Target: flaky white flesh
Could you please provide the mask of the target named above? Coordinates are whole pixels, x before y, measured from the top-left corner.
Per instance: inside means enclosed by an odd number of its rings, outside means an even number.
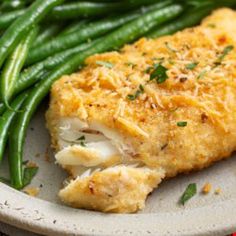
[[[62,201],[74,207],[90,209],[108,212],[134,212],[144,208],[146,196],[160,183],[163,178],[169,178],[181,173],[204,168],[217,161],[230,156],[236,148],[236,13],[229,9],[220,9],[204,20],[201,26],[185,30],[174,35],[160,38],[155,40],[141,39],[133,45],[127,45],[119,52],[112,52],[93,56],[88,58],[86,67],[78,73],[63,77],[53,85],[50,106],[47,116],[47,124],[51,134],[53,146],[56,150],[56,162],[68,171],[71,179],[59,194]],[[146,69],[161,61],[163,66],[167,68],[168,79],[163,83],[159,84],[154,81],[149,81],[150,75]],[[141,83],[144,88],[144,92],[133,101],[128,100],[126,95],[135,94]],[[216,61],[222,54],[227,46],[234,46],[233,50],[229,51],[216,66]],[[110,68],[96,64],[98,60],[112,63],[114,67]],[[178,123],[184,121],[188,123],[185,127],[179,127]],[[187,65],[197,63],[196,67],[188,70]]]

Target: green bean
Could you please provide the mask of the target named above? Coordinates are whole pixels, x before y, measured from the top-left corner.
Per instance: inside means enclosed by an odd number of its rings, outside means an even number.
[[[17,116],[16,122],[14,122],[14,135],[11,135],[9,141],[9,157],[12,168],[10,170],[12,184],[15,188],[19,189],[23,187],[22,172],[22,163],[23,147],[27,128],[30,121],[39,104],[48,93],[53,83],[64,74],[69,74],[77,70],[77,68],[83,64],[85,59],[89,56],[109,50],[120,47],[126,43],[131,42],[148,32],[151,28],[175,17],[183,11],[182,7],[176,4],[171,6],[170,6],[163,9],[150,12],[143,15],[113,32],[97,43],[81,53],[76,55],[69,60],[64,62],[53,70],[48,77],[41,81],[36,87],[32,89],[29,95],[23,105],[25,112],[18,113]]]
[[[21,9],[19,8],[25,7],[25,3],[24,1],[16,0],[12,0],[10,1],[4,1],[1,6],[0,9],[2,12],[15,10],[17,9]]]
[[[47,71],[49,71],[57,66],[66,60],[69,60],[71,57],[95,44],[98,40],[102,40],[103,39],[99,39],[97,40],[83,44],[71,49],[69,49],[60,53],[55,54],[54,56],[50,57],[45,60],[34,65],[24,70],[21,74],[19,80],[17,80],[14,90],[14,95],[15,95],[21,92],[30,87],[39,81]],[[0,112],[1,110],[1,105],[0,107]]]
[[[103,3],[83,2],[71,2],[73,3],[69,3],[62,5],[56,7],[52,10],[51,15],[53,18],[66,19],[72,19],[80,17],[86,17],[103,15],[103,14],[112,12],[113,11],[120,7],[120,3]]]
[[[70,59],[70,58],[78,53],[87,49],[93,45],[94,45],[98,42],[103,40],[104,37],[97,39],[80,45],[76,47],[69,49],[66,50],[62,52],[60,52],[50,57],[43,61],[44,65],[44,68],[49,70],[55,68],[55,66],[59,65],[65,61]]]
[[[26,58],[28,54],[29,49],[38,31],[38,27],[35,27],[26,35],[22,39],[18,46],[15,49],[12,54],[7,61],[5,67],[4,65],[3,71],[1,77],[1,88],[0,86],[1,97],[4,104],[8,107],[9,107],[9,100],[12,96],[14,92],[14,88],[17,80],[18,80],[20,72],[24,64]]]
[[[42,60],[54,54],[75,46],[86,41],[86,40],[94,38],[99,36],[135,18],[140,15],[136,13],[132,14],[126,15],[122,17],[114,17],[89,24],[87,27],[84,27],[77,31],[64,35],[59,36],[44,44],[38,47],[33,48],[30,53],[25,64],[30,65]]]
[[[48,41],[60,31],[61,27],[59,24],[53,24],[48,26],[47,25],[46,29],[43,29],[39,34],[32,46],[32,47],[36,47],[40,45],[41,45],[47,41]],[[46,25],[42,26],[45,27],[45,26]]]
[[[26,32],[32,27],[36,24],[55,6],[63,2],[63,0],[36,0],[26,11],[23,15],[13,22],[13,24],[9,27],[1,38],[0,41],[0,68],[7,57],[19,42]]]
[[[107,2],[108,3],[94,2],[96,3],[90,2],[86,2],[70,3],[57,7],[53,9],[50,15],[50,20],[55,20],[80,18],[86,16],[86,17],[91,16],[102,16],[105,14],[109,14],[112,12],[122,12],[127,11],[131,9],[136,8],[141,6],[153,4],[161,0],[139,0],[137,1],[122,1],[113,3]],[[17,17],[21,16],[25,13],[27,9],[23,9],[19,10],[16,10],[7,14],[0,16],[0,29],[7,28]]]
[[[230,0],[222,2],[220,1],[191,1],[186,3],[189,4],[193,4],[194,7],[189,8],[187,11],[173,22],[170,22],[162,26],[152,30],[152,32],[149,32],[146,36],[146,37],[153,38],[161,37],[162,36],[172,34],[178,31],[188,27],[191,27],[199,23],[205,17],[209,14],[210,14],[212,10],[218,7],[223,6],[228,6],[228,7],[232,6],[234,1]]]
[[[179,0],[181,3],[181,1],[187,5],[188,6],[196,8],[200,8],[212,6],[215,8],[224,6],[229,7],[231,7],[235,5],[235,0],[223,0],[225,1],[219,0],[204,0],[206,1],[200,0],[188,0],[190,1],[183,0]]]
[[[19,93],[30,87],[36,83],[44,73],[42,72],[45,72],[44,68],[44,64],[42,63],[38,63],[38,64],[26,69],[21,73],[20,77],[15,86],[14,93],[14,95]]]
[[[1,14],[0,19],[0,29],[6,29],[14,20],[20,16],[22,16],[26,11],[26,9],[20,9],[22,10],[17,10],[6,13]]]
[[[110,2],[76,2],[68,3],[56,7],[52,10],[51,15],[53,18],[64,19],[72,19],[80,17],[102,16],[105,14],[109,14],[112,12],[122,12],[130,10],[141,6],[148,5],[162,1],[158,0],[134,0],[136,1],[132,1]]]
[[[30,87],[40,80],[45,73],[53,69],[57,66],[61,64],[63,62],[70,59],[71,57],[84,50],[85,50],[94,44],[100,39],[94,41],[80,45],[74,48],[58,53],[53,56],[50,57],[45,60],[34,65],[26,69],[21,75],[19,80],[17,81],[15,89],[15,94],[19,93],[25,89]]]
[[[92,2],[111,2],[111,0],[101,0],[103,1],[99,0],[89,0]],[[122,0],[112,0],[112,2],[120,2]]]
[[[16,110],[20,109],[21,106],[28,95],[27,93],[24,93],[20,95],[12,102],[11,107],[13,108],[11,109],[6,110],[2,116],[0,118],[0,162],[2,161],[6,145],[9,131],[10,126],[14,118],[17,113]]]
[[[235,0],[226,0],[222,1],[220,0],[216,0],[211,4],[215,4],[215,8],[219,7],[223,7],[223,6],[227,7],[231,7],[235,6]]]
[[[158,2],[155,0],[125,0],[123,1],[129,4],[133,4],[131,5],[136,6],[148,5]]]
[[[155,3],[159,0],[137,0],[139,1],[134,1],[110,3],[98,3],[86,2],[72,3],[61,6],[52,11],[50,19],[52,20],[56,18],[56,19],[67,18],[80,18],[85,15],[102,15],[106,13],[109,14],[113,10],[122,12],[126,10],[144,5],[148,5],[154,3]],[[23,10],[16,10],[12,12],[0,16],[0,29],[2,29],[6,28],[18,17],[23,15],[26,11],[26,9],[21,9]]]
[[[0,103],[0,117],[5,110],[5,107],[3,103]]]
[[[147,8],[142,11],[136,11],[120,16],[110,17],[106,19],[90,24],[86,27],[84,27],[77,31],[66,35],[62,35],[57,37],[41,46],[32,49],[28,56],[26,64],[30,65],[42,60],[56,53],[78,45],[78,44],[102,35],[140,16],[147,10],[147,11],[160,9],[170,3],[170,1],[164,1],[166,2],[156,4],[149,8]]]
[[[146,37],[153,38],[161,37],[162,36],[172,34],[176,32],[185,28],[193,26],[197,24],[207,15],[211,12],[212,8],[205,8],[201,9],[198,9],[194,11],[191,11],[191,10],[182,15],[173,22],[170,22],[162,26],[152,30],[151,32],[146,35]]]
[[[87,20],[82,20],[78,22],[75,22],[70,25],[61,32],[60,35],[65,35],[79,30],[83,27],[87,25],[85,24],[88,24],[89,21]]]

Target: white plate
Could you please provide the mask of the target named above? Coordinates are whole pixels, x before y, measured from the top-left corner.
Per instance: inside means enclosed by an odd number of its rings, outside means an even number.
[[[46,161],[45,154],[50,144],[48,133],[45,127],[44,115],[45,109],[41,108],[36,115],[29,128],[25,148],[25,160],[31,160],[37,163],[40,168],[38,174],[31,185],[35,187],[42,185],[39,196],[35,198],[14,190],[4,184],[0,184],[1,191],[0,198],[0,221],[19,227],[39,233],[54,235],[153,235],[157,236],[172,235],[205,235],[224,235],[229,234],[236,230],[236,158],[232,158],[226,161],[222,161],[207,169],[199,172],[181,176],[170,180],[164,181],[156,191],[149,197],[144,211],[134,214],[104,214],[90,211],[74,209],[64,206],[60,203],[57,197],[57,193],[66,175],[60,168],[55,165],[51,150],[50,153],[50,162]],[[183,192],[188,184],[193,182],[197,184],[199,192],[204,183],[209,182],[213,185],[213,189],[211,193],[207,195],[203,195],[199,193],[187,203],[185,207],[179,206],[177,203],[180,196]],[[223,192],[219,195],[214,195],[214,189],[219,187]],[[4,173],[8,170],[5,162],[1,168],[1,173]]]

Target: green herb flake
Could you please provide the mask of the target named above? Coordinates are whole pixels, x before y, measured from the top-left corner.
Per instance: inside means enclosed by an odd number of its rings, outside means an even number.
[[[102,66],[112,69],[111,68],[115,67],[114,66],[114,64],[110,63],[111,62],[101,61],[96,61],[96,64]]]
[[[30,184],[34,176],[36,175],[38,171],[38,167],[26,167],[24,168],[23,183],[24,187]]]
[[[185,121],[179,121],[178,123],[177,121],[177,126],[180,127],[186,127],[187,126],[187,122]]]
[[[192,62],[194,63],[190,63],[185,66],[186,69],[192,70],[196,68],[199,63],[197,62]]]
[[[139,90],[143,93],[144,91],[144,87],[141,83],[139,86]]]
[[[158,84],[163,83],[168,79],[167,71],[169,70],[160,64],[155,64],[153,68],[153,70],[151,74],[150,75],[150,80],[154,80],[155,79]]]
[[[222,53],[217,59],[214,64],[217,66],[220,65],[223,60],[234,48],[234,46],[233,45],[229,45],[225,47]]]
[[[144,93],[144,86],[140,84],[139,87],[139,89],[134,93],[136,94],[131,94],[127,95],[127,97],[130,101],[134,101],[136,99],[142,94]]]
[[[81,142],[79,144],[84,147],[86,147],[85,140],[86,139],[84,135],[80,137],[76,140],[79,141]]]
[[[196,195],[197,191],[197,187],[196,183],[192,183],[190,184],[189,184],[183,194],[180,199],[180,203],[183,205],[185,205],[185,203],[195,195]]]
[[[201,72],[200,73],[197,78],[198,79],[203,79],[207,72],[208,71],[204,70]]]
[[[80,144],[82,147],[86,147],[86,145],[84,141],[81,141]]]
[[[80,137],[76,140],[81,141],[85,141],[85,136],[84,135]]]

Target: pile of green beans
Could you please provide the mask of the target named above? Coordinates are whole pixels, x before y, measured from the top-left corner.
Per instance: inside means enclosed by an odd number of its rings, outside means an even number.
[[[62,76],[79,70],[84,64],[85,59],[94,54],[119,49],[124,45],[132,42],[143,36],[154,38],[173,33],[177,31],[197,24],[214,9],[220,6],[231,6],[236,5],[234,0],[221,1],[217,0],[209,0],[205,1],[199,0],[118,0],[111,2],[104,0],[79,1],[49,0],[16,0],[12,1],[4,0],[0,4],[0,29],[2,33],[0,40],[0,159],[2,161],[8,144],[8,157],[11,186],[17,189],[22,189],[24,185],[23,147],[28,126],[39,105],[48,94],[53,83]]]

